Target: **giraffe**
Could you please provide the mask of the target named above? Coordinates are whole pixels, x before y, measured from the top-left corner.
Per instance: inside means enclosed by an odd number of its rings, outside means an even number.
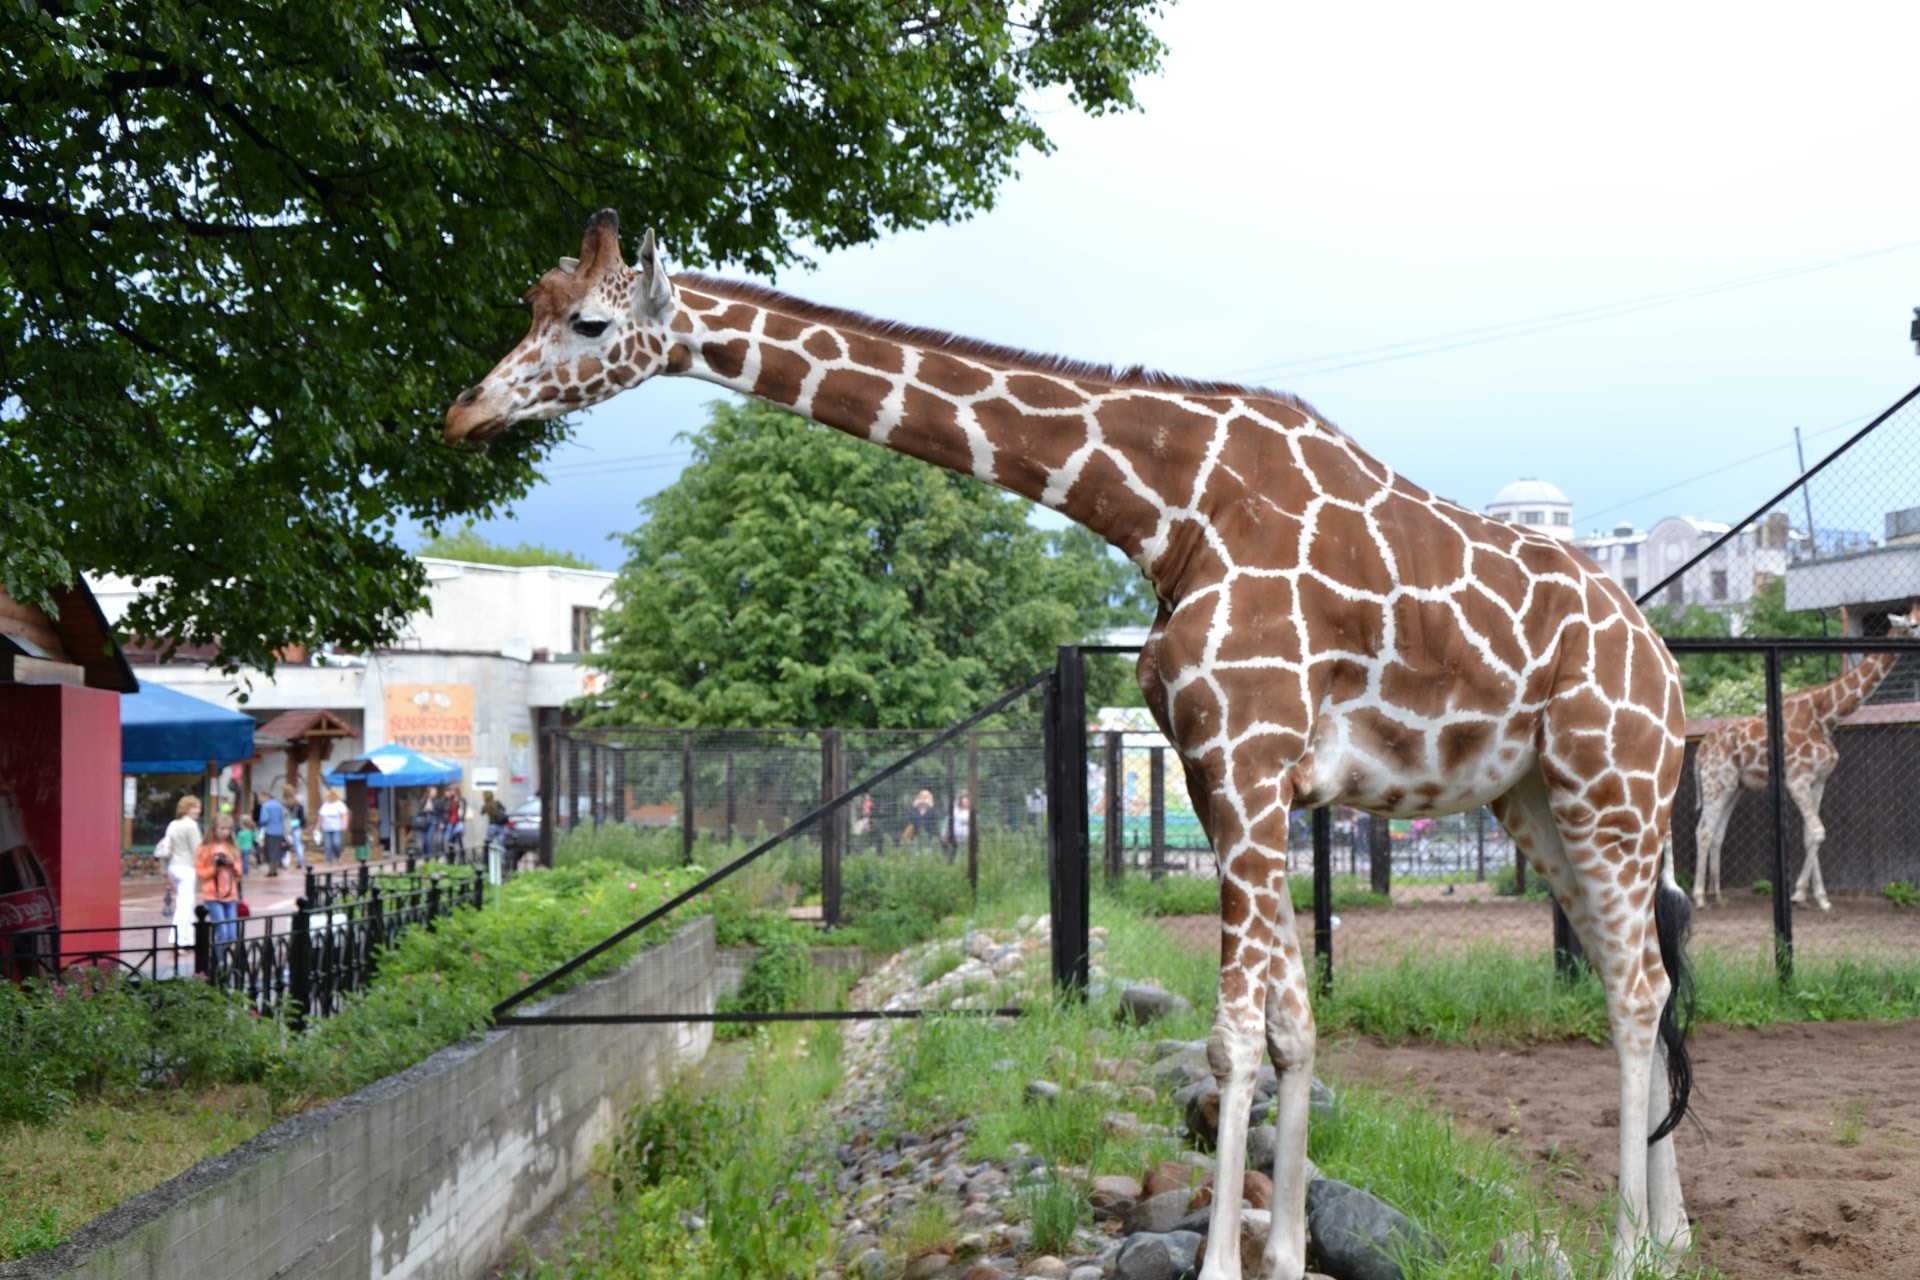
[[[1880,685],[1899,656],[1892,653],[1869,654],[1835,680],[1788,695],[1782,702],[1784,787],[1802,817],[1805,855],[1791,895],[1794,903],[1806,903],[1810,891],[1819,910],[1831,910],[1818,862],[1826,831],[1819,815],[1824,789],[1839,761],[1831,731]],[[1741,789],[1760,792],[1768,786],[1769,760],[1766,720],[1764,715],[1721,722],[1701,740],[1694,762],[1700,809],[1696,835],[1696,861],[1692,896],[1695,906],[1703,906],[1709,892],[1716,903],[1721,902],[1721,852],[1726,829]],[[1920,634],[1920,603],[1914,603],[1906,615],[1888,614],[1890,633],[1904,638]]]
[[[1675,663],[1627,595],[1576,550],[1428,494],[1373,458],[1299,399],[1268,390],[1070,361],[818,306],[759,285],[668,271],[649,229],[631,269],[622,261],[613,212],[589,220],[578,259],[564,258],[526,292],[533,321],[524,339],[447,410],[444,440],[487,441],[514,424],[589,406],[660,375],[692,376],[793,411],[827,426],[1036,500],[1102,535],[1147,573],[1160,605],[1137,669],[1153,715],[1176,747],[1221,871],[1220,976],[1207,1057],[1222,1086],[1215,1197],[1202,1280],[1237,1280],[1248,1113],[1263,1043],[1279,1075],[1272,1225],[1258,1275],[1297,1280],[1304,1274],[1305,1149],[1316,1038],[1301,947],[1286,884],[1288,808],[1342,803],[1388,816],[1436,815],[1490,804],[1563,908],[1602,980],[1620,1074],[1619,1191],[1610,1274],[1624,1280],[1640,1261],[1663,1265],[1691,1244],[1670,1133],[1686,1110],[1691,1075],[1676,1008],[1687,902],[1661,861],[1682,759],[1683,710]]]

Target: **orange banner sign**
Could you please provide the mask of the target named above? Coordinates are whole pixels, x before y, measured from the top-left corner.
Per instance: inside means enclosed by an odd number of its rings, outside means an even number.
[[[464,684],[438,685],[390,685],[385,692],[386,736],[390,741],[429,754],[444,757],[471,757],[473,749],[473,703],[472,686]]]

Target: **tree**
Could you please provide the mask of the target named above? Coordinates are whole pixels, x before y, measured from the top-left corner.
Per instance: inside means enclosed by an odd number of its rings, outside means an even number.
[[[180,0],[23,1],[0,10],[0,430],[0,501],[7,513],[0,579],[13,595],[42,601],[77,570],[123,572],[152,588],[124,623],[132,633],[217,645],[224,665],[267,664],[282,645],[330,641],[355,649],[389,640],[421,598],[422,575],[395,538],[398,523],[492,515],[526,491],[565,424],[530,425],[483,451],[439,447],[443,407],[522,332],[515,294],[551,263],[587,212],[606,205],[657,223],[680,258],[768,272],[800,260],[796,242],[832,249],[987,208],[1022,150],[1048,146],[1029,91],[1057,85],[1091,113],[1131,106],[1131,80],[1155,67],[1160,47],[1147,26],[1157,0],[1041,0],[931,7],[848,0],[709,3],[430,0],[421,4],[206,5]]]
[[[598,565],[575,553],[523,541],[510,546],[487,540],[469,524],[456,531],[440,533],[428,539],[417,551],[418,556],[444,558],[472,563],[520,567],[553,566],[587,570],[599,569]]]
[[[1751,715],[1765,710],[1765,686],[1761,660],[1757,655],[1732,653],[1688,653],[1678,656],[1688,714],[1697,717]],[[1784,601],[1784,579],[1775,575],[1762,584],[1739,614],[1741,636],[1763,638],[1837,635],[1840,627],[1822,610],[1787,611]],[[1693,604],[1683,607],[1664,605],[1646,609],[1648,619],[1662,636],[1726,637],[1732,634],[1732,616]],[[1782,688],[1785,693],[1821,683],[1839,674],[1833,655],[1786,656],[1782,663]]]
[[[694,460],[673,485],[641,503],[648,522],[623,539],[628,553],[602,621],[608,690],[594,717],[603,723],[929,727],[949,724],[1053,660],[1056,646],[1114,625],[1145,621],[1131,585],[1140,575],[1084,529],[1047,534],[1027,523],[1027,504],[988,486],[819,427],[765,404],[715,405],[709,424],[692,438]]]

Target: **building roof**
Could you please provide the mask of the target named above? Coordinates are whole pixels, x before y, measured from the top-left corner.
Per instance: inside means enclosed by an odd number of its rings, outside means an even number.
[[[1571,499],[1554,484],[1537,478],[1523,477],[1505,486],[1495,494],[1489,505],[1503,505],[1517,503],[1547,503],[1571,505]]]
[[[68,663],[81,669],[86,686],[125,693],[135,692],[139,686],[97,601],[84,579],[76,578],[72,585],[52,591],[56,611],[50,614],[35,606],[15,601],[0,587],[0,624],[0,654],[9,664],[14,655]]]
[[[316,709],[301,709],[281,712],[261,724],[256,733],[256,739],[267,739],[288,743],[305,737],[324,738],[357,736],[357,732],[330,711]]]

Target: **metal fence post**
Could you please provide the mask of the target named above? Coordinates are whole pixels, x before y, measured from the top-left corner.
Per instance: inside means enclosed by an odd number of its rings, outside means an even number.
[[[821,820],[821,874],[822,922],[828,929],[840,925],[842,908],[842,808],[826,815]],[[824,805],[844,788],[844,762],[841,733],[836,727],[821,732],[821,801]]]
[[[970,896],[977,901],[981,816],[979,808],[979,768],[977,734],[969,730],[967,737],[967,788],[969,820],[967,843],[967,872]]]
[[[733,747],[729,744],[725,750],[724,759],[723,789],[724,795],[724,833],[726,844],[731,845],[735,838],[736,817],[735,766],[735,756]]]
[[[686,731],[681,734],[682,764],[682,804],[681,817],[683,856],[683,862],[692,863],[696,838],[694,801],[695,797],[695,763],[693,737],[692,731]]]
[[[1552,905],[1552,925],[1554,970],[1562,978],[1571,979],[1578,975],[1583,959],[1583,948],[1558,902],[1554,901]]]
[[[1476,882],[1486,881],[1486,826],[1487,810],[1482,807],[1475,810],[1476,845]]]
[[[542,866],[550,868],[554,865],[554,828],[557,816],[558,794],[555,775],[558,763],[556,738],[552,730],[540,734],[537,788],[541,801],[539,845],[539,861]]]
[[[213,970],[213,940],[212,927],[208,918],[208,909],[203,903],[194,907],[194,930],[193,939],[194,971],[196,975],[211,977]]]
[[[1150,749],[1149,770],[1149,861],[1150,879],[1157,882],[1165,877],[1166,869],[1165,747],[1156,746]]]
[[[626,820],[627,772],[627,751],[624,745],[612,746],[612,775],[611,784],[613,793],[611,798],[610,815],[614,822],[623,824]]]
[[[426,926],[430,929],[437,927],[438,918],[441,913],[441,875],[436,872],[430,878],[427,900],[427,913]]]
[[[1783,700],[1780,649],[1770,646],[1764,653],[1765,666],[1768,788],[1773,849],[1773,890],[1772,897],[1777,975],[1782,984],[1790,982],[1793,975],[1793,951],[1790,865],[1788,861],[1785,814]]]
[[[1311,811],[1314,932],[1318,990],[1323,996],[1332,991],[1333,965],[1331,809],[1323,805]]]
[[[311,898],[301,897],[296,902],[289,947],[289,979],[294,1010],[289,1020],[290,1028],[297,1033],[306,1029],[308,1009],[311,1005],[312,970],[311,955],[310,910]]]
[[[1104,759],[1105,791],[1104,821],[1105,866],[1108,883],[1118,883],[1124,872],[1124,773],[1122,755],[1122,734],[1114,729],[1104,733]]]
[[[1054,849],[1054,874],[1050,877],[1054,982],[1063,991],[1084,997],[1089,975],[1089,850],[1084,659],[1078,646],[1063,645],[1059,647],[1054,685],[1052,750],[1048,804]]]

